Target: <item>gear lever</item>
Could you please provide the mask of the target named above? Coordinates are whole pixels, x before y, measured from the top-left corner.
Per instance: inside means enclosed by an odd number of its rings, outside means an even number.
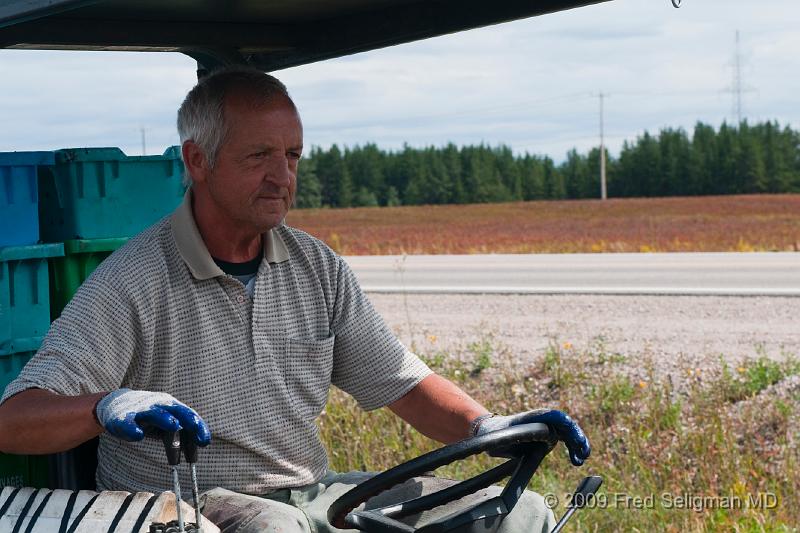
[[[588,476],[582,480],[574,492],[570,500],[569,506],[566,512],[555,526],[551,533],[557,533],[561,531],[566,523],[577,510],[586,506],[591,500],[596,492],[602,484],[602,478],[599,476]]]

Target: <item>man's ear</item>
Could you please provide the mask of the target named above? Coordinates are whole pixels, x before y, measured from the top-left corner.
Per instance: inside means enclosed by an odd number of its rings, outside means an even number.
[[[184,163],[190,174],[194,182],[205,182],[211,170],[206,155],[202,149],[192,140],[186,140],[182,146],[182,156]]]

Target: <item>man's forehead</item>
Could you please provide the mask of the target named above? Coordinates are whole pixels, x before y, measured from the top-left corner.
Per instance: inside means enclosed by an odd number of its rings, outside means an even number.
[[[285,94],[278,92],[267,94],[248,88],[236,88],[226,93],[223,104],[226,109],[234,108],[238,110],[243,108],[251,110],[255,110],[287,107],[292,109],[297,113],[297,109],[293,101]]]
[[[232,121],[239,123],[243,120],[253,119],[260,120],[259,113],[275,111],[290,111],[295,118],[301,137],[303,129],[302,122],[298,110],[292,101],[288,98],[282,95],[276,95],[275,97],[267,99],[249,99],[245,97],[226,98],[224,109],[227,125],[229,128],[233,125]]]
[[[265,148],[268,143],[263,135],[258,135],[259,139],[253,138],[254,132],[253,128],[257,128],[265,135],[282,137],[294,149],[301,150],[303,143],[303,126],[296,108],[288,98],[272,100],[257,105],[250,101],[245,100],[241,101],[233,100],[226,102],[225,112],[227,133],[225,138],[229,140],[234,136],[247,143],[252,148]]]

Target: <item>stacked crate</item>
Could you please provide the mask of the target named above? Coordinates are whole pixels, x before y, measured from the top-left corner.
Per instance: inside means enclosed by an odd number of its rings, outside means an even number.
[[[63,256],[63,244],[36,244],[40,241],[38,215],[37,172],[40,167],[54,163],[53,152],[14,152],[0,154],[0,389],[4,390],[38,349],[50,323],[48,259]],[[47,483],[47,461],[45,457],[0,454],[0,485],[32,485],[41,486]]]
[[[171,147],[161,156],[127,156],[117,148],[64,149],[53,152],[0,153],[0,203],[6,193],[5,203],[0,206],[0,282],[14,288],[0,293],[0,384],[4,389],[38,348],[51,320],[56,319],[83,282],[101,262],[133,236],[175,209],[180,202],[184,191],[179,147]],[[50,459],[50,478],[47,482],[47,466],[40,457],[0,456],[0,484],[85,488],[93,482],[93,472],[80,467],[80,461],[91,459],[96,445],[90,443],[75,452],[56,455]],[[25,460],[29,473],[22,472]]]
[[[126,242],[128,238],[138,233],[175,209],[183,196],[182,176],[183,168],[178,147],[169,147],[162,156],[127,156],[117,148],[91,148],[58,150],[54,154],[54,164],[41,170],[39,174],[39,217],[43,241],[48,242],[63,242],[65,251],[64,257],[53,262],[51,277],[52,319],[56,319],[82,283],[105,258]]]

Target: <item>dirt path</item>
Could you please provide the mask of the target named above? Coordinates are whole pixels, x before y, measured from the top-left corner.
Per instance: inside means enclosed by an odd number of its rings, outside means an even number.
[[[800,355],[800,298],[762,297],[632,296],[518,295],[402,295],[372,293],[369,297],[378,311],[405,344],[427,354],[443,350],[449,353],[464,353],[470,343],[485,339],[508,349],[523,361],[529,361],[543,354],[549,343],[569,343],[577,349],[604,349],[609,353],[619,353],[635,360],[637,355],[647,355],[668,366],[680,361],[699,366],[716,363],[721,355],[731,362],[764,354],[776,358]]]

